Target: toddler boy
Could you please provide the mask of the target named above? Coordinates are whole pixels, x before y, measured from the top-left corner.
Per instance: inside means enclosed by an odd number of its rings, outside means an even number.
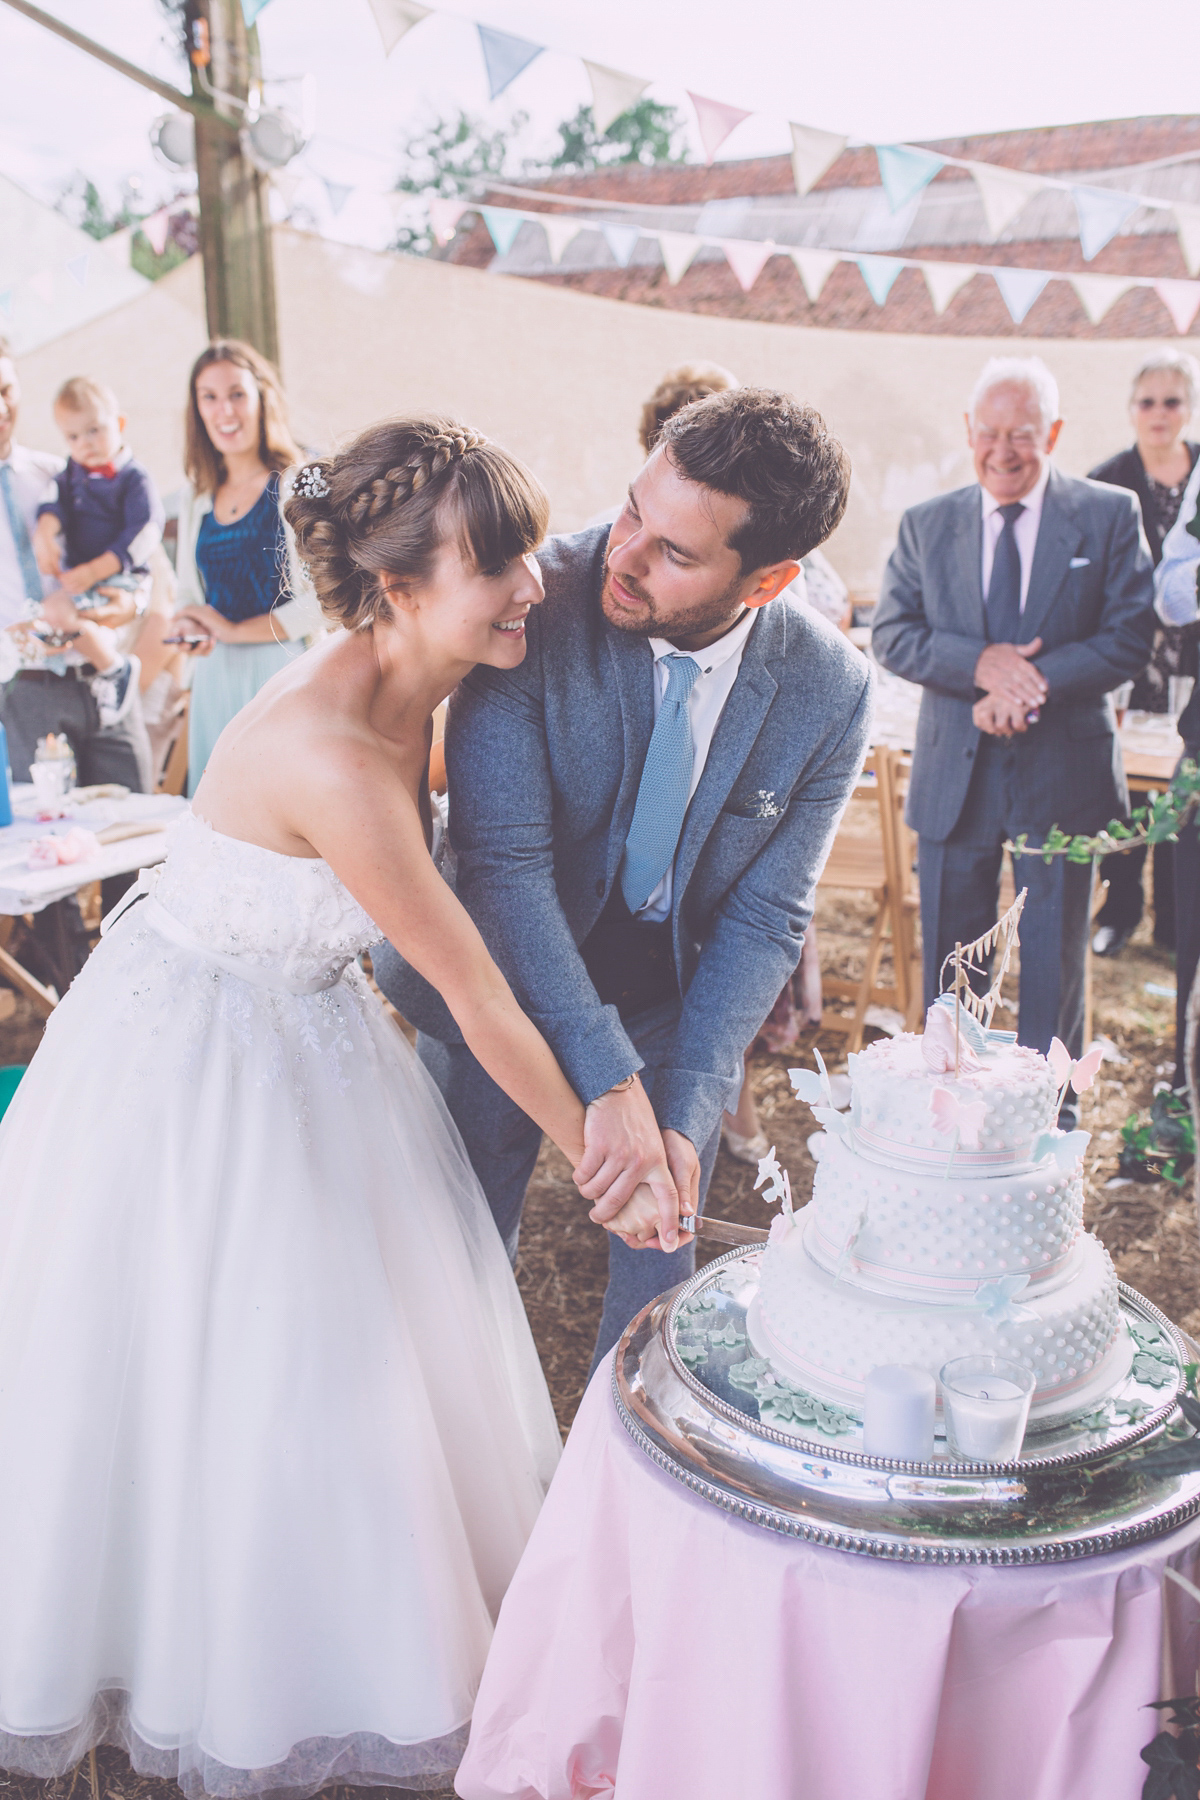
[[[97,703],[101,728],[110,729],[125,717],[137,698],[139,667],[137,660],[121,651],[114,631],[87,616],[107,603],[106,589],[129,590],[141,614],[150,593],[149,555],[161,538],[165,514],[149,475],[122,444],[125,422],[111,389],[87,377],[74,377],[62,385],[54,401],[54,415],[71,457],[55,481],[54,495],[39,507],[33,548],[40,571],[61,583],[41,604],[41,616],[61,640],[97,671],[88,684]]]

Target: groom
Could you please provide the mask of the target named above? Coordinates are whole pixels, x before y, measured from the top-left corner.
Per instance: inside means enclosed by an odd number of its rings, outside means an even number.
[[[575,1174],[585,1198],[605,1192],[609,1158],[632,1169],[604,1215],[664,1153],[678,1189],[702,1207],[718,1146],[722,1110],[737,1103],[744,1055],[797,963],[819,872],[868,746],[871,677],[862,656],[803,604],[783,595],[801,561],[839,522],[847,500],[849,461],[816,412],[780,392],[739,387],[689,406],[668,422],[615,524],[549,540],[539,555],[546,600],[527,617],[528,655],[513,671],[478,666],[451,698],[446,747],[457,892],[526,1011],[547,1038],[587,1110],[587,1155]],[[474,1061],[440,998],[385,944],[373,957],[380,987],[419,1031],[418,1050],[446,1100],[512,1256],[541,1134]],[[597,1362],[645,1303],[692,1272],[695,1247],[633,1250],[613,1236]]]

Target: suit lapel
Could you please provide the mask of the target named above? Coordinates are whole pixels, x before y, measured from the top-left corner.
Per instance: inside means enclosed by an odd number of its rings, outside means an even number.
[[[609,840],[609,881],[615,878],[631,823],[641,774],[654,725],[653,658],[647,639],[606,627],[605,635],[615,675],[622,722],[624,761]]]
[[[747,760],[779,685],[766,666],[769,658],[782,656],[786,641],[787,616],[785,607],[771,604],[762,611],[746,641],[738,674],[720,717],[701,779],[687,813],[676,856],[673,890],[673,910],[676,914],[701,850],[732,787]]]
[[[1025,606],[1021,621],[1019,641],[1028,643],[1040,635],[1042,626],[1066,579],[1072,555],[1079,549],[1081,533],[1063,482],[1052,468],[1045,493]]]
[[[976,486],[963,490],[961,514],[957,529],[953,532],[956,560],[956,592],[960,595],[968,635],[987,638],[982,580],[982,502],[980,489]]]

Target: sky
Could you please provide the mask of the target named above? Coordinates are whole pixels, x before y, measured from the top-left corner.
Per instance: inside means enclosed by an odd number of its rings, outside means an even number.
[[[519,0],[466,0],[470,11],[437,11],[407,34],[386,60],[367,0],[270,0],[258,20],[267,77],[307,77],[313,137],[292,168],[306,178],[296,197],[317,229],[352,242],[385,243],[393,218],[380,196],[393,185],[406,135],[459,107],[501,126],[518,110],[530,115],[520,146],[529,154],[554,142],[554,125],[591,97],[581,57],[652,80],[649,94],[692,117],[686,89],[751,111],[720,153],[735,158],[787,150],[789,119],[848,134],[855,141],[884,142],[1197,109],[1192,0],[1144,0],[1134,13],[1126,0],[1009,0],[1004,8],[974,0],[846,0],[837,8],[819,0]],[[91,177],[112,204],[133,177],[147,210],[185,185],[154,161],[147,132],[165,105],[0,2],[0,69],[4,70],[0,170],[42,199],[52,198],[77,171]],[[165,79],[184,85],[184,68],[155,0],[41,0],[46,9]],[[551,47],[490,104],[475,20]],[[324,179],[355,190],[335,213]],[[285,81],[271,97],[298,105],[302,89]]]

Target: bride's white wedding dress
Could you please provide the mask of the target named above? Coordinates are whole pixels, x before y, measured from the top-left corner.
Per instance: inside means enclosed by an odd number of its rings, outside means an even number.
[[[305,1794],[332,1780],[435,1788],[458,1762],[495,1615],[558,1457],[559,1438],[525,1314],[485,1201],[436,1089],[352,960],[382,935],[324,862],[288,857],[226,836],[190,815],[177,825],[155,892],[119,916],[55,1013],[0,1131],[0,1764],[43,1777],[61,1773],[97,1741],[124,1745],[138,1770],[177,1778],[189,1795]]]

